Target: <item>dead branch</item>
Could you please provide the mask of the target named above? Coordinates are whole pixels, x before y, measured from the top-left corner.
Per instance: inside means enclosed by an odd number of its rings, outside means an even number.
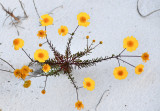
[[[19,2],[24,13],[25,17],[23,18],[28,18],[28,17],[24,8],[23,5],[22,1],[19,0]]]

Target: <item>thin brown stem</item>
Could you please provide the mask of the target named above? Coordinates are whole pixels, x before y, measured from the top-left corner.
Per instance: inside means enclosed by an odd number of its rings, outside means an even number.
[[[120,55],[120,57],[140,57],[142,56],[130,55]]]
[[[119,58],[117,58],[121,61],[122,61],[127,64],[135,68],[135,66]]]
[[[14,72],[2,69],[0,69],[0,71],[8,72],[13,73],[14,73]]]
[[[15,68],[9,63],[5,60],[1,58],[0,59],[1,60],[9,65],[11,68],[15,70]]]
[[[22,48],[23,51],[31,61],[32,62],[34,62],[34,60],[28,55],[26,51]]]
[[[40,16],[37,9],[35,2],[35,0],[33,0],[33,3],[37,14],[40,19]]]
[[[24,13],[26,19],[27,17],[28,19],[28,17],[24,8],[23,5],[22,1],[19,0],[19,2]]]

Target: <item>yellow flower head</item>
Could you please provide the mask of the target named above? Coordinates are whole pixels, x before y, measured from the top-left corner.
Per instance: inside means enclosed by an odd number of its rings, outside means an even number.
[[[31,70],[28,66],[24,65],[21,69],[21,72],[24,73],[28,74],[30,71]]]
[[[96,40],[92,40],[93,44],[95,41]]]
[[[86,36],[86,39],[89,39],[89,36]]]
[[[45,62],[45,59],[46,61],[49,57],[48,51],[43,49],[39,49],[35,51],[37,52],[34,53],[34,59],[39,61],[40,62]]]
[[[87,21],[91,18],[90,17],[87,13],[83,12],[82,12],[78,14],[77,17],[78,22],[79,26],[83,26],[86,27],[91,23]]]
[[[145,53],[143,53],[141,57],[144,62],[147,62],[149,59],[149,55],[146,51]]]
[[[135,71],[135,73],[139,75],[140,74],[145,70],[143,70],[144,66],[145,65],[139,64],[140,65],[136,66]]]
[[[15,50],[19,50],[20,47],[21,49],[24,45],[24,41],[22,39],[18,38],[16,39],[14,39],[13,42],[14,48]]]
[[[95,87],[95,81],[90,78],[84,78],[83,85],[83,87],[87,89],[88,90],[92,91]]]
[[[37,37],[38,36],[40,38],[45,38],[46,36],[46,31],[42,30],[38,31]]]
[[[127,51],[131,52],[136,50],[138,46],[138,41],[136,39],[136,37],[135,39],[132,35],[131,37],[126,37],[123,41],[123,48],[126,48],[127,50]]]
[[[65,26],[61,26],[58,30],[59,35],[60,35],[64,36],[68,34],[68,28]]]
[[[43,71],[45,72],[49,72],[51,68],[50,65],[46,64],[44,64],[42,68]]]
[[[44,94],[47,92],[44,90],[42,90],[41,93]]]
[[[75,108],[76,106],[77,110],[80,110],[84,108],[84,105],[81,103],[83,102],[78,100],[75,104]]]
[[[52,25],[53,23],[53,19],[50,15],[46,14],[41,16],[42,20],[40,18],[41,25],[44,26]]]
[[[125,79],[127,77],[128,73],[125,67],[119,66],[121,67],[116,67],[113,72],[113,74],[115,77],[117,79],[122,80],[120,79]]]
[[[26,88],[27,88],[31,86],[31,81],[30,80],[26,80],[23,85],[25,89]]]
[[[21,70],[19,69],[15,69],[14,72],[15,77],[20,78],[21,78]]]

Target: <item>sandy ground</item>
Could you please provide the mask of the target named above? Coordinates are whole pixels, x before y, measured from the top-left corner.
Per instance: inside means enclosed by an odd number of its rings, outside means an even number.
[[[140,55],[144,52],[148,52],[150,55],[150,61],[144,64],[141,59],[137,58],[129,59],[124,59],[135,65],[142,63],[145,65],[144,73],[140,75],[136,75],[133,68],[123,63],[120,64],[126,67],[130,75],[124,80],[118,80],[113,77],[113,69],[118,66],[117,61],[115,60],[106,61],[89,68],[78,70],[74,70],[73,74],[78,85],[81,86],[85,77],[89,77],[95,80],[96,84],[95,90],[91,92],[81,88],[79,91],[80,100],[83,101],[85,107],[83,111],[95,111],[95,107],[104,91],[109,90],[104,96],[96,111],[160,111],[160,72],[159,68],[160,62],[159,63],[160,45],[159,47],[160,39],[160,21],[160,13],[158,12],[146,18],[143,18],[138,15],[136,8],[137,0],[39,0],[35,0],[40,15],[45,14],[57,7],[63,5],[63,8],[56,9],[51,16],[54,18],[54,25],[48,27],[48,37],[62,54],[64,53],[67,41],[69,36],[62,37],[58,35],[58,29],[61,25],[65,25],[69,28],[69,32],[71,32],[76,28],[77,24],[76,15],[81,12],[85,12],[89,14],[91,18],[89,27],[80,27],[76,33],[72,42],[72,52],[74,53],[78,50],[83,50],[86,45],[85,35],[90,35],[90,43],[93,38],[97,41],[103,40],[104,44],[98,47],[91,55],[84,58],[90,58],[104,56],[110,56],[113,54],[117,54],[123,50],[123,39],[128,36],[135,36],[139,42],[139,48],[134,52],[125,52],[124,54]],[[46,92],[45,96],[40,93],[43,88],[45,78],[31,78],[32,84],[30,88],[26,89],[23,88],[23,81],[15,78],[13,74],[4,72],[0,72],[0,108],[3,111],[77,111],[74,107],[76,100],[76,95],[75,90],[70,82],[64,74],[59,77],[49,77],[47,83]],[[23,0],[27,14],[30,15],[28,19],[22,21],[20,25],[26,29],[19,29],[20,32],[20,36],[18,36],[15,28],[8,25],[11,21],[9,17],[4,26],[2,25],[6,17],[5,13],[0,7],[0,44],[0,56],[11,63],[14,67],[19,68],[30,61],[21,50],[15,51],[12,45],[12,41],[16,38],[21,37],[25,42],[24,49],[33,57],[35,50],[39,48],[37,44],[44,42],[44,39],[39,39],[36,35],[38,30],[43,29],[39,25],[39,20],[34,8],[32,0]],[[140,0],[140,9],[142,14],[146,14],[153,10],[160,8],[160,0]],[[6,8],[15,9],[14,13],[19,16],[23,16],[23,12],[18,1],[19,0],[0,0]],[[0,60],[0,68],[11,70],[12,69]],[[50,52],[50,57],[53,57],[52,53],[46,44],[42,47]]]

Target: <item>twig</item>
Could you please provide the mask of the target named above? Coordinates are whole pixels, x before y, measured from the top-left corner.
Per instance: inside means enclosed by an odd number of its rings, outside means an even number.
[[[1,69],[0,69],[0,71],[8,72],[13,73],[15,73],[7,70]]]
[[[1,58],[0,59],[0,60],[4,61],[6,63],[11,67],[13,67],[11,68],[15,70],[15,68],[9,63],[5,60]]]
[[[23,6],[22,1],[19,0],[19,2],[24,13],[25,17],[25,18],[29,18],[28,17]]]
[[[46,76],[45,84],[44,89],[45,91],[47,80],[48,76]]]
[[[48,14],[54,14],[52,12],[57,9],[59,8],[63,8],[63,5],[59,6],[51,10]]]
[[[139,9],[139,0],[137,0],[137,11],[140,16],[145,18],[145,17],[149,16],[154,13],[160,11],[160,9],[158,9],[149,13],[146,15],[142,15]]]
[[[12,23],[16,29],[17,31],[18,37],[19,35],[19,31],[17,27],[17,26],[12,19],[11,17],[11,19]]]
[[[140,57],[142,56],[130,55],[120,55],[120,57]]]
[[[40,16],[37,9],[35,2],[35,0],[33,0],[33,3],[37,14],[40,19]]]
[[[123,52],[120,52],[119,57],[126,49],[126,48],[121,51]]]
[[[110,90],[105,90],[102,95],[95,108],[95,111],[97,111],[97,108],[101,102],[106,92]]]

